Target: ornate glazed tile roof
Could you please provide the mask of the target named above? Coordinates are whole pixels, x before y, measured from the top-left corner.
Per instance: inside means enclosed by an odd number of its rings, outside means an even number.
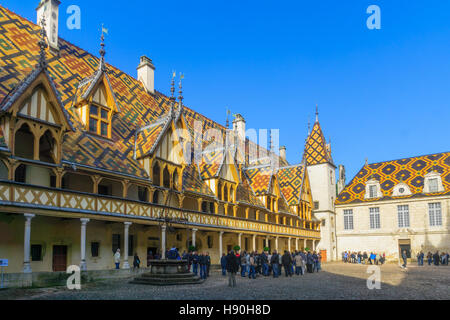
[[[296,205],[300,203],[301,192],[303,184],[305,172],[305,166],[300,165],[290,167],[280,168],[277,173],[278,182],[282,193],[284,197],[289,205]]]
[[[373,199],[364,200],[366,182],[373,178],[379,181],[383,197],[377,200],[385,200],[396,199],[392,196],[394,187],[401,182],[405,183],[409,188],[412,194],[405,198],[412,197],[433,196],[445,194],[450,194],[450,152],[415,157],[365,165],[339,195],[336,201],[337,205],[373,201]],[[442,181],[445,191],[442,193],[435,193],[431,194],[423,193],[424,181],[424,176],[431,171],[436,171],[441,175]]]
[[[333,164],[331,153],[327,146],[319,121],[316,121],[311,132],[306,141],[304,153],[304,159],[308,166],[313,165],[325,163],[329,163]]]
[[[250,168],[246,170],[246,174],[249,180],[251,186],[256,195],[259,196],[267,194],[269,192],[270,184],[272,180],[273,171],[271,166],[262,166],[258,167]]]
[[[183,191],[186,191],[198,194],[205,195],[212,197],[215,197],[211,190],[201,179],[198,172],[198,168],[193,164],[186,167],[183,173]]]
[[[162,125],[149,126],[168,116],[170,108],[170,99],[160,92],[148,93],[140,81],[109,64],[105,64],[103,68],[99,68],[100,59],[92,54],[60,38],[59,43],[59,55],[54,54],[50,49],[46,51],[48,63],[47,71],[66,115],[74,130],[64,135],[63,143],[63,162],[116,173],[120,173],[139,178],[150,179],[141,163],[133,157],[136,148],[137,159],[152,151],[164,129]],[[39,57],[39,35],[40,27],[5,8],[0,5],[0,103],[6,103],[9,98],[34,70]],[[102,74],[105,78],[113,94],[118,112],[112,118],[111,139],[99,137],[86,131],[76,109],[76,102],[87,96]],[[202,124],[201,129],[206,132],[210,129],[218,129],[225,139],[226,128],[183,105],[176,119],[183,118],[193,138],[202,139],[199,143],[204,147],[214,143],[207,134],[204,140],[201,134],[193,135],[197,129],[194,121],[199,120]],[[221,165],[201,165],[200,169],[194,165],[188,167],[182,180],[185,190],[211,195],[211,191],[201,178],[216,176]],[[0,145],[7,145],[0,127]],[[220,155],[210,154],[204,157],[220,158]],[[264,189],[264,184],[269,185],[270,179],[257,189]],[[135,134],[141,127],[146,129]],[[220,159],[216,162],[221,163]]]
[[[249,204],[257,207],[264,208],[264,204],[260,201],[260,199],[256,197],[246,177],[244,177],[243,181],[238,185],[237,190],[237,201],[240,202]]]

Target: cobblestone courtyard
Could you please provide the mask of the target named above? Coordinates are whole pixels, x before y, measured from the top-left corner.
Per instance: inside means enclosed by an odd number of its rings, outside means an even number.
[[[371,275],[366,273],[367,266],[336,263],[323,265],[323,272],[289,278],[281,277],[277,279],[261,277],[254,280],[237,276],[237,287],[233,289],[227,286],[227,278],[221,276],[218,271],[213,271],[211,276],[204,284],[192,286],[156,287],[129,284],[126,280],[117,280],[106,282],[98,282],[83,286],[81,291],[69,291],[63,288],[37,289],[11,289],[0,291],[0,299],[88,300],[109,299],[113,300],[142,299],[169,300],[211,300],[220,299],[247,300],[256,299],[293,300],[316,299],[322,300],[339,299],[446,299],[450,299],[450,267],[442,266],[437,267],[431,266],[418,267],[412,264],[406,272],[394,264],[388,264],[381,267],[381,290],[369,290],[366,285],[367,278]]]

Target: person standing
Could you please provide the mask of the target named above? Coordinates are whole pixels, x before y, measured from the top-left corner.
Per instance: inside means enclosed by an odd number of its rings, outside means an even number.
[[[406,250],[403,250],[402,253],[402,257],[403,263],[402,267],[403,269],[407,269],[407,254]]]
[[[427,254],[427,261],[429,266],[431,265],[433,256],[431,252],[429,251]]]
[[[273,277],[276,278],[279,276],[279,257],[276,250],[275,250],[271,257],[270,263],[272,267]]]
[[[193,272],[197,277],[198,274],[199,260],[199,256],[197,252],[194,252],[192,256],[192,260]]]
[[[222,275],[225,276],[226,276],[227,270],[226,268],[227,264],[227,257],[224,252],[223,254],[220,261],[222,270]]]
[[[302,267],[304,263],[303,260],[302,256],[299,252],[295,257],[294,259],[295,263],[295,272],[297,276],[299,275],[303,275],[303,269]]]
[[[229,254],[226,257],[226,271],[228,272],[229,282],[229,287],[235,287],[236,285],[236,273],[238,272],[239,266],[239,261],[237,256],[235,255],[233,250],[231,250]]]
[[[283,256],[282,257],[282,262],[285,273],[285,277],[292,276],[291,271],[292,258],[289,252],[287,251],[285,251]]]
[[[140,268],[140,261],[139,257],[137,253],[134,254],[133,263],[133,269],[135,270]]]
[[[205,279],[207,278],[206,267],[207,261],[206,256],[203,252],[199,257],[200,273],[200,277],[201,279]]]
[[[268,256],[267,252],[263,252],[261,256],[261,260],[263,272],[264,277],[269,275],[269,269],[268,265],[269,259],[268,261]]]
[[[245,251],[243,253],[242,252],[240,257],[241,271],[241,277],[245,277],[246,275],[246,255],[247,255]]]
[[[114,255],[115,269],[120,269],[120,257],[121,259],[120,249],[117,249]]]
[[[308,251],[306,258],[307,258],[306,260],[307,272],[309,273],[313,273],[313,266],[314,262],[313,255]]]
[[[418,266],[423,266],[424,258],[424,253],[421,251],[420,251],[417,256],[418,262]]]
[[[435,251],[437,252],[433,255],[434,264],[435,266],[439,266],[439,251]]]
[[[249,256],[249,279],[256,279],[256,264],[255,257],[253,253],[252,252]]]
[[[206,252],[206,257],[205,255],[206,263],[206,277],[209,277],[210,273],[211,259],[210,254],[209,256],[209,252]]]

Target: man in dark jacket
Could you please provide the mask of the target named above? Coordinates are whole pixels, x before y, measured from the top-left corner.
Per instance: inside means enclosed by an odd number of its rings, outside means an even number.
[[[222,271],[222,275],[225,276],[226,276],[227,268],[226,270],[227,266],[227,257],[225,253],[223,253],[220,261]]]
[[[292,258],[291,254],[287,251],[284,251],[284,255],[282,257],[282,261],[283,267],[285,271],[285,277],[292,276],[291,269],[292,262]]]
[[[205,279],[207,278],[206,267],[207,261],[206,257],[204,253],[203,253],[199,256],[200,274],[201,279]]]
[[[230,251],[230,252],[226,257],[226,271],[228,272],[229,280],[229,286],[231,287],[235,287],[236,285],[236,274],[239,269],[240,262],[234,253],[234,251]]]
[[[311,252],[308,252],[306,258],[307,272],[309,273],[313,273],[313,268],[314,260],[312,255]]]
[[[403,263],[402,268],[406,269],[407,267],[407,254],[406,250],[403,250],[402,253],[402,257]]]
[[[276,278],[278,277],[279,273],[279,256],[276,249],[272,255],[270,262],[272,267],[273,273],[273,277]]]
[[[192,256],[192,264],[193,268],[193,272],[196,276],[198,274],[199,258],[199,254],[198,256],[197,252],[194,252]]]

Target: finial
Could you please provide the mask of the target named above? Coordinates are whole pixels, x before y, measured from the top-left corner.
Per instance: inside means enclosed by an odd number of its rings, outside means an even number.
[[[273,148],[272,143],[272,130],[270,130],[269,145],[269,152],[272,152],[272,146]]]
[[[103,72],[105,70],[104,59],[106,53],[105,48],[105,44],[104,42],[105,38],[105,34],[108,34],[108,29],[105,28],[103,24],[102,23],[101,32],[101,45],[100,43],[101,48],[99,52],[100,54],[100,68]]]
[[[316,122],[319,122],[319,117],[318,104],[316,104]]]
[[[231,114],[231,112],[227,107],[226,112],[227,116],[226,117],[226,128],[229,129],[229,124],[230,126],[229,121],[229,117]]]
[[[171,88],[171,95],[170,99],[171,101],[175,101],[175,83],[176,71],[173,71],[172,75]]]
[[[179,97],[178,97],[180,104],[181,105],[184,98],[183,97],[182,92],[183,94],[182,89],[182,81],[184,78],[184,76],[181,72],[180,74],[179,89]]]
[[[368,158],[366,156],[365,162],[365,166],[369,165],[368,164]]]
[[[48,46],[46,42],[46,31],[45,29],[46,25],[45,16],[43,16],[41,20],[40,39],[38,43],[40,48],[40,55],[39,57],[38,66],[42,67],[46,67],[47,65],[46,54],[46,50]]]

